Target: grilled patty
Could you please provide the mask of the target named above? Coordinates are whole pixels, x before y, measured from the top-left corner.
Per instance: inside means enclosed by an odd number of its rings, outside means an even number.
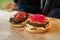
[[[34,26],[40,27],[44,27],[44,29],[49,22],[48,21],[44,24],[40,24],[29,22],[31,21],[26,21],[26,23],[27,23]]]

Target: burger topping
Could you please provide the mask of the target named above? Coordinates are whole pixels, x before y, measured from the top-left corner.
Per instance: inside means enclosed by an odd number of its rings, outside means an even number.
[[[18,12],[18,13],[14,15],[14,20],[16,21],[20,21],[25,19],[26,17],[26,12]]]
[[[14,22],[12,23],[16,24],[20,23],[26,19],[26,17],[27,13],[25,12],[17,12],[19,13],[15,14],[13,18],[10,18],[10,22]]]
[[[31,30],[38,30],[35,28],[31,28]]]
[[[45,30],[45,28],[43,27],[36,27],[29,24],[27,24],[27,28],[29,28],[31,30],[42,30],[40,29]]]
[[[41,22],[44,23],[46,22],[46,17],[44,15],[40,14],[35,14],[37,15],[33,15],[29,16],[29,18],[32,22],[37,23]]]

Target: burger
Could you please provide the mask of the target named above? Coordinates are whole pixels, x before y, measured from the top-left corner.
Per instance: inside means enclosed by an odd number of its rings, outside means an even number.
[[[9,18],[10,25],[14,27],[24,27],[25,25],[25,21],[27,18],[27,13],[25,12],[20,12],[16,13],[13,17]]]
[[[42,33],[46,32],[51,28],[50,23],[46,16],[45,16],[41,14],[33,14],[35,15],[30,15],[26,21],[26,25],[25,28],[28,32],[35,33]]]

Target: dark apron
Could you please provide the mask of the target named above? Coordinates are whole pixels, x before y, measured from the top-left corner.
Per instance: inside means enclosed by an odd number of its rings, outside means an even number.
[[[20,12],[22,9],[26,9],[24,10],[23,11],[31,13],[45,13],[46,12],[46,8],[47,10],[50,6],[50,4],[51,0],[20,0],[19,5],[23,5],[24,6],[19,6],[19,9],[21,9]]]

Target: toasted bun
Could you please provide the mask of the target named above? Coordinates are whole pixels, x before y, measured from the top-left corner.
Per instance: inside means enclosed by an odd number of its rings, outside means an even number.
[[[29,32],[34,33],[42,33],[46,32],[51,28],[51,24],[49,23],[46,28],[37,30],[32,30],[27,27],[32,27],[28,25],[26,26],[29,26],[24,28]]]
[[[12,27],[16,27],[16,28],[20,27],[21,28],[25,26],[25,24],[14,24],[10,23],[11,28]]]

